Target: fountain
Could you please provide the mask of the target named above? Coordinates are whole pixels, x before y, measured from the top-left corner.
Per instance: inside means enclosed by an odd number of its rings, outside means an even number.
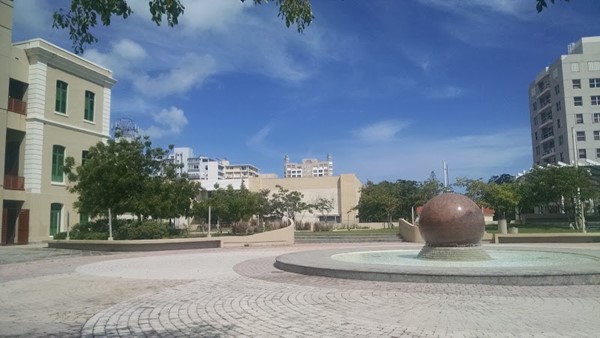
[[[391,248],[366,251],[355,249],[338,249],[309,251],[286,254],[276,258],[275,267],[285,271],[311,275],[351,279],[400,282],[453,283],[512,285],[551,285],[600,284],[600,250],[584,249],[571,249],[513,246],[500,246],[496,249],[484,249],[480,243],[485,231],[484,219],[480,208],[470,199],[462,195],[451,193],[446,193],[433,198],[425,204],[421,213],[419,229],[426,243],[420,250]]]

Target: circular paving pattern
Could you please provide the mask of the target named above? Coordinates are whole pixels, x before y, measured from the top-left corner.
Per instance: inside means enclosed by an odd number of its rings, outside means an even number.
[[[190,282],[155,293],[125,300],[96,314],[86,322],[81,331],[82,336],[231,337],[390,337],[395,336],[434,337],[528,336],[595,337],[598,329],[597,319],[600,312],[600,286],[557,286],[535,287],[487,285],[396,283],[338,279],[300,275],[274,269],[275,256],[287,251],[283,248],[279,253],[272,250],[225,251],[207,254],[198,253],[182,255],[137,258],[96,263],[80,267],[81,273],[119,278],[157,278],[159,274],[150,274],[150,270],[163,271],[162,279],[186,277]],[[195,273],[187,272],[191,267]]]

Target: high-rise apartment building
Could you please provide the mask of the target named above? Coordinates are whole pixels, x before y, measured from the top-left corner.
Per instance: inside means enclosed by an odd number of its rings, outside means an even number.
[[[111,71],[41,39],[35,39],[12,44],[11,40],[13,1],[0,0],[0,175],[3,179],[0,188],[0,197],[2,201],[1,244],[24,244],[30,241],[40,241],[66,229],[88,216],[78,212],[73,206],[77,196],[68,192],[63,167],[65,157],[73,157],[77,165],[81,163],[90,147],[109,138],[110,130],[111,87],[115,84]]]
[[[301,163],[294,163],[289,161],[289,157],[286,155],[284,159],[284,178],[314,177],[333,176],[333,160],[331,154],[327,154],[327,157],[325,161],[321,161],[317,159],[303,159]]]
[[[529,86],[529,102],[533,159],[533,165],[541,165],[562,162],[570,165],[577,160],[579,164],[586,164],[600,162],[600,37],[585,37],[568,46],[568,54],[560,56],[558,60],[540,72]]]

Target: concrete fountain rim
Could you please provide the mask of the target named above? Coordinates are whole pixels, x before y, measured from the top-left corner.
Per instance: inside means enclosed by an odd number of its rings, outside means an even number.
[[[314,250],[284,254],[276,258],[275,267],[281,270],[308,275],[348,279],[397,282],[426,283],[450,283],[473,284],[511,285],[600,285],[600,264],[585,264],[558,266],[485,268],[477,267],[454,267],[448,268],[412,266],[400,266],[376,264],[360,264],[336,260],[331,257],[336,254],[369,251],[404,250],[412,250],[416,248],[381,246],[383,247],[357,248]],[[504,246],[494,245],[493,250],[543,251],[566,254],[585,255],[600,259],[600,250],[585,248],[543,248],[535,246]]]

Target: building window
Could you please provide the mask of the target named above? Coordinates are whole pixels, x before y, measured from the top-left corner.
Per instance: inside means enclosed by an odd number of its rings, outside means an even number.
[[[537,132],[538,131],[534,132],[534,139],[537,140],[538,140],[538,136]]]
[[[563,144],[563,135],[559,135],[558,140],[558,144],[561,145]]]
[[[571,63],[571,71],[574,72],[579,72],[580,70],[579,63]]]
[[[600,88],[600,78],[593,78],[589,79],[589,87],[592,88]]]
[[[89,158],[90,157],[89,152],[90,151],[85,150],[83,151],[82,152],[82,157],[81,164],[82,166],[85,165],[85,164]]]
[[[66,114],[67,99],[67,94],[68,84],[65,82],[58,80],[57,79],[56,86],[56,92],[55,111],[64,114]]]
[[[596,158],[600,158],[600,148],[596,148]]]
[[[588,70],[591,71],[600,71],[600,61],[592,61],[588,62]]]
[[[583,118],[583,114],[577,114],[575,115],[576,119],[576,123],[579,124],[583,124],[584,122]]]
[[[600,113],[593,113],[593,123],[600,123]]]
[[[560,93],[560,89],[559,85],[556,85],[554,89],[555,90],[555,94],[558,95]]]
[[[564,162],[564,159],[562,151],[559,155],[560,157],[560,161],[563,162]]]
[[[578,151],[579,159],[586,159],[587,157],[586,153],[586,149],[579,149]]]
[[[578,97],[574,97],[574,106],[582,106],[583,104],[582,97],[580,96],[576,96]]]
[[[532,106],[534,111],[537,111],[538,105],[537,107],[537,102],[534,102]]]
[[[540,155],[540,147],[538,146],[537,145],[535,149],[536,151],[536,155]]]
[[[89,214],[85,213],[80,213],[79,216],[79,224],[88,224],[90,219]]]
[[[58,145],[54,145],[52,153],[52,171],[51,182],[57,182],[64,183],[64,174],[63,170],[64,162],[64,156],[65,148]]]
[[[596,95],[598,96],[591,96],[591,105],[600,105],[600,95]]]
[[[600,140],[600,130],[596,130],[594,131],[593,132],[594,140]]]
[[[557,101],[555,105],[556,105],[556,109],[557,111],[561,111],[562,109],[561,101]]]
[[[577,131],[576,134],[577,141],[585,141],[586,139],[585,135],[585,131]]]
[[[89,91],[85,91],[85,102],[84,119],[87,121],[93,122],[94,120],[94,109],[95,95],[93,92]]]
[[[534,119],[534,125],[537,126],[538,124],[538,119],[539,121],[538,116],[535,116]]]
[[[557,128],[560,129],[561,127],[561,123],[560,119],[557,119]]]
[[[573,89],[581,89],[581,80],[579,79],[573,79],[572,81],[572,85]]]
[[[49,232],[50,236],[53,236],[60,232],[61,218],[62,204],[58,203],[52,203],[51,205],[50,216],[50,227]]]

